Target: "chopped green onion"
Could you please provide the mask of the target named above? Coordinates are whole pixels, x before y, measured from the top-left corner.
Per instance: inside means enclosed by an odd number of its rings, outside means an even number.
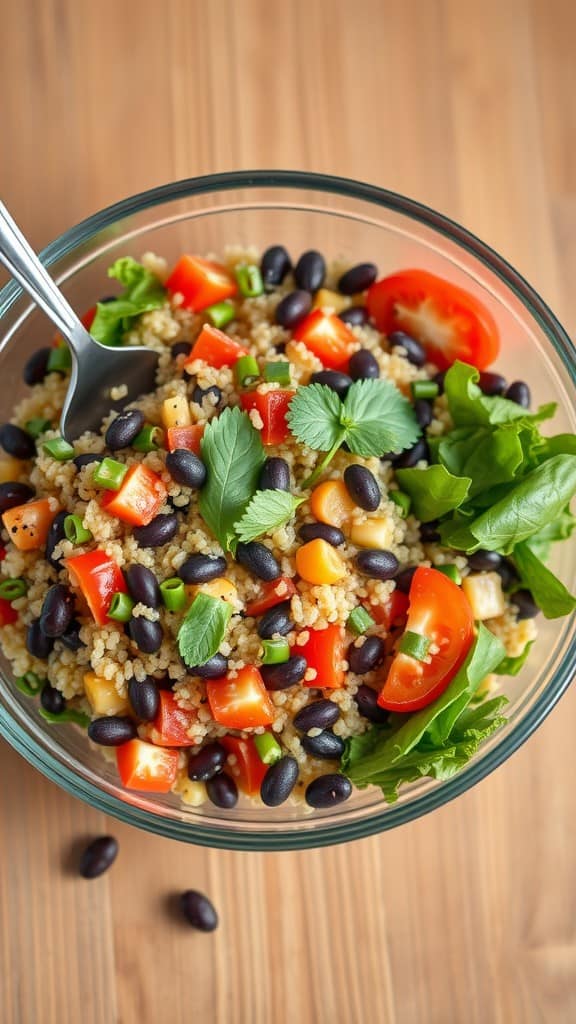
[[[148,452],[157,451],[161,446],[163,440],[164,434],[163,430],[159,427],[155,425],[145,425],[132,442],[132,447],[136,450],[142,452]]]
[[[239,386],[246,386],[254,383],[259,379],[260,371],[258,364],[255,358],[249,355],[239,357],[234,366],[234,370],[236,381]]]
[[[27,421],[25,425],[26,432],[33,438],[36,439],[42,435],[43,433],[52,428],[52,423],[48,420],[40,418],[34,418]]]
[[[263,640],[262,645],[263,649],[262,664],[266,665],[281,664],[287,662],[290,656],[290,648],[287,640],[283,637],[281,638]]]
[[[46,679],[40,678],[36,673],[30,671],[15,680],[15,684],[18,689],[28,697],[36,697],[46,683]]]
[[[264,733],[255,735],[254,742],[257,752],[261,761],[265,764],[270,765],[278,761],[282,756],[282,751],[278,742],[269,731]]]
[[[110,606],[107,613],[108,617],[119,622],[127,622],[130,620],[133,608],[135,603],[128,594],[121,592],[116,592],[113,596]]]
[[[28,586],[25,580],[21,578],[7,578],[0,583],[0,597],[8,601],[11,601],[24,596],[28,588]]]
[[[277,361],[264,364],[264,380],[267,382],[275,382],[284,385],[289,385],[291,381],[290,376],[290,363],[286,361]]]
[[[92,534],[88,529],[84,527],[81,517],[75,514],[70,514],[65,517],[64,524],[64,532],[67,539],[77,545],[92,540]]]
[[[128,467],[114,459],[106,457],[100,463],[96,465],[92,478],[93,482],[98,486],[113,490],[117,490],[120,488]]]
[[[51,724],[72,723],[77,725],[83,728],[87,728],[91,720],[87,714],[73,709],[66,709],[59,714],[55,714],[41,707],[38,710],[41,717],[47,722]]]
[[[439,385],[435,381],[429,380],[418,380],[411,383],[411,388],[413,397],[415,400],[422,399],[433,399],[439,395]]]
[[[235,273],[236,278],[241,294],[245,297],[256,297],[262,294],[264,289],[261,273],[259,267],[255,265],[242,264],[237,267]]]
[[[43,442],[42,447],[44,452],[58,461],[66,461],[72,459],[76,455],[74,447],[70,444],[62,437],[57,437]]]
[[[357,606],[350,614],[347,621],[347,626],[349,630],[359,636],[365,633],[367,630],[375,625],[375,621],[363,606]]]
[[[411,497],[406,493],[399,490],[392,490],[387,493],[390,498],[399,508],[402,518],[406,518],[410,511],[411,505]]]
[[[47,373],[54,372],[60,372],[64,373],[68,372],[71,368],[72,363],[71,354],[68,346],[64,344],[56,347],[51,350],[47,363]]]
[[[430,640],[421,634],[407,629],[400,642],[399,647],[400,652],[422,662],[426,659],[430,645]]]
[[[451,563],[449,564],[439,565],[433,566],[436,570],[442,573],[459,586],[462,582],[462,578],[457,566]]]
[[[177,577],[164,580],[160,585],[160,590],[164,604],[169,611],[180,611],[185,605],[187,601],[187,596],[183,580]]]
[[[236,313],[235,305],[230,300],[224,300],[210,306],[204,310],[204,314],[206,315],[214,327],[221,329],[235,319]]]

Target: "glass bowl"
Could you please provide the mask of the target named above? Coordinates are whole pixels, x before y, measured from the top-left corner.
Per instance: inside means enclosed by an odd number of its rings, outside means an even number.
[[[541,298],[501,257],[457,224],[413,201],[375,187],[335,177],[295,172],[237,172],[182,181],[143,193],[108,208],[66,232],[44,250],[42,257],[74,307],[81,312],[107,291],[106,269],[117,257],[151,250],[174,261],[182,252],[217,253],[228,243],[266,245],[282,241],[293,255],[311,247],[352,262],[375,261],[381,274],[408,267],[420,267],[441,275],[480,296],[496,317],[504,345],[496,368],[510,379],[527,379],[536,401],[558,401],[554,432],[576,430],[574,350],[567,335]],[[464,770],[448,781],[423,780],[404,789],[397,804],[386,806],[378,790],[355,791],[349,801],[331,810],[313,812],[301,806],[261,808],[242,802],[230,813],[207,804],[198,808],[182,805],[177,795],[152,796],[121,790],[115,770],[73,725],[49,726],[38,715],[36,705],[12,686],[7,660],[0,661],[0,735],[51,780],[92,805],[131,824],[173,838],[208,846],[238,849],[297,849],[348,841],[400,825],[430,811],[464,792],[508,758],[536,729],[570,683],[576,645],[575,621],[539,619],[540,635],[523,672],[503,685],[510,698],[508,725],[491,737]],[[27,356],[54,332],[13,281],[0,292],[2,415],[4,421],[24,389],[20,373]],[[575,545],[557,545],[555,571],[568,586],[575,580]]]

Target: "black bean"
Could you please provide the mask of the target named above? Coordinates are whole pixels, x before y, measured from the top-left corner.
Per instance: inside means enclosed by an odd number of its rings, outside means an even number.
[[[510,384],[505,393],[504,397],[511,401],[512,401],[524,408],[530,408],[531,402],[531,395],[529,387],[524,381],[515,381]]]
[[[385,645],[383,640],[377,636],[373,635],[365,638],[360,647],[354,643],[349,647],[347,660],[351,671],[358,675],[362,675],[374,669],[383,662],[385,655]]]
[[[494,571],[503,563],[503,556],[495,551],[490,551],[482,549],[478,549],[477,551],[467,557],[469,567],[475,571]]]
[[[102,297],[97,301],[101,304],[106,304],[112,302],[114,302],[118,300],[118,295],[108,295],[103,297]]]
[[[42,382],[47,374],[48,359],[52,351],[51,347],[44,347],[34,351],[25,364],[23,372],[23,378],[26,385],[31,386]]]
[[[394,464],[400,468],[407,468],[415,466],[421,460],[429,461],[430,455],[428,444],[424,439],[420,439],[413,447],[403,452],[394,460]]]
[[[423,431],[431,424],[433,417],[433,408],[432,403],[425,399],[417,399],[413,406],[418,424]]]
[[[527,589],[521,589],[514,592],[510,597],[510,602],[518,608],[517,617],[520,620],[532,618],[539,614],[540,609],[535,601],[531,592]]]
[[[499,374],[488,372],[481,372],[479,376],[478,385],[484,394],[490,396],[499,395],[503,395],[507,387],[507,382],[505,378]]]
[[[369,686],[362,684],[358,689],[355,695],[355,699],[358,710],[361,715],[374,724],[383,724],[387,722],[389,718],[388,712],[377,704],[378,697],[378,693]]]
[[[85,645],[80,636],[81,624],[76,620],[72,620],[67,629],[59,638],[66,648],[74,652],[78,651]]]
[[[142,721],[149,722],[155,718],[158,711],[160,701],[158,687],[155,680],[149,676],[143,680],[131,679],[128,684],[128,696],[131,707],[136,717]]]
[[[113,420],[107,429],[105,436],[105,442],[108,448],[113,451],[129,447],[142,429],[144,425],[145,419],[144,414],[139,410],[134,409],[122,412]]]
[[[183,486],[198,489],[202,487],[206,479],[206,467],[199,457],[192,451],[185,449],[175,449],[166,455],[166,467],[173,480]]]
[[[117,856],[119,848],[117,840],[111,836],[102,836],[92,841],[84,850],[80,858],[79,871],[80,875],[88,880],[98,877],[110,868]]]
[[[228,660],[224,655],[217,653],[202,665],[190,666],[186,665],[187,671],[190,675],[209,679],[222,677],[226,675],[228,668]]]
[[[298,779],[299,771],[298,764],[295,758],[290,756],[284,756],[269,767],[261,784],[260,795],[263,802],[266,806],[273,807],[279,806],[285,802],[291,794]]]
[[[273,691],[282,690],[301,682],[307,669],[307,663],[305,657],[297,654],[290,657],[287,662],[273,665],[261,665],[260,670],[266,689]]]
[[[0,428],[0,446],[10,455],[18,459],[23,460],[29,459],[34,457],[36,453],[36,448],[34,440],[25,430],[11,423],[5,423]]]
[[[40,697],[40,702],[43,708],[51,714],[58,715],[64,711],[66,706],[66,702],[63,694],[47,682],[42,689]]]
[[[218,926],[218,915],[211,901],[203,894],[195,890],[189,890],[181,894],[180,899],[180,905],[183,915],[191,926],[203,932],[213,932]]]
[[[10,509],[26,502],[34,497],[34,490],[26,484],[13,481],[0,483],[0,514]]]
[[[226,761],[227,756],[227,752],[223,746],[217,742],[211,742],[204,746],[200,750],[196,755],[190,756],[188,768],[188,776],[191,780],[198,781],[206,781],[212,778],[221,771]]]
[[[212,556],[199,553],[196,553],[189,556],[178,571],[178,576],[187,584],[199,584],[209,582],[223,575],[226,569],[226,559],[222,556]]]
[[[368,262],[359,264],[352,267],[341,276],[338,282],[338,289],[342,294],[351,296],[366,291],[375,281],[378,273],[376,265]]]
[[[337,547],[344,543],[345,539],[344,533],[338,528],[328,524],[322,523],[308,523],[301,526],[299,530],[299,535],[302,540],[306,542],[316,539],[322,539],[332,546]]]
[[[305,793],[306,802],[311,806],[317,809],[328,808],[345,801],[349,798],[352,792],[352,786],[348,778],[339,774],[331,773],[315,778],[308,786]]]
[[[74,458],[73,461],[76,468],[79,471],[85,466],[90,464],[102,462],[104,455],[92,452],[79,455]]]
[[[404,332],[400,331],[396,331],[387,336],[391,349],[402,348],[405,352],[407,360],[414,365],[419,367],[423,366],[426,361],[426,354],[424,349],[420,342]]]
[[[447,370],[442,370],[435,374],[432,378],[433,382],[437,384],[439,389],[438,394],[441,395],[444,393],[444,387]]]
[[[54,642],[52,638],[45,635],[42,631],[39,618],[36,618],[28,625],[26,633],[26,649],[32,656],[45,661],[49,656],[53,648]]]
[[[62,636],[67,630],[72,620],[73,614],[73,599],[69,590],[62,584],[54,584],[48,589],[42,605],[40,620],[40,627],[45,635],[53,638]]]
[[[160,648],[163,637],[163,630],[161,624],[157,621],[152,621],[143,617],[131,618],[126,627],[129,637],[142,653],[150,654],[154,653]]]
[[[405,594],[409,593],[413,577],[416,571],[417,566],[408,566],[396,574],[395,579],[396,588],[401,592]]]
[[[357,566],[360,571],[369,577],[381,580],[388,580],[393,578],[399,570],[399,562],[395,555],[391,552],[386,550],[372,549],[365,549],[357,554],[355,560]]]
[[[288,253],[284,246],[280,245],[275,245],[270,247],[264,252],[261,262],[261,270],[264,286],[266,291],[271,291],[276,287],[281,284],[285,277],[291,269],[291,261]]]
[[[308,291],[299,290],[295,290],[284,297],[279,303],[275,311],[275,319],[277,324],[287,329],[292,329],[309,313],[312,307],[312,297]]]
[[[335,370],[323,370],[315,372],[311,375],[310,382],[325,385],[335,392],[341,399],[345,398],[353,382],[352,378],[346,374]]]
[[[309,292],[314,292],[321,288],[325,280],[326,268],[324,257],[317,250],[309,250],[301,255],[294,269],[294,277],[297,287],[305,290]]]
[[[325,730],[313,736],[303,735],[301,742],[304,749],[308,754],[319,759],[328,760],[339,760],[344,752],[344,740],[329,730]]]
[[[351,357],[349,363],[349,370],[350,376],[354,381],[365,379],[377,379],[380,375],[380,369],[377,361],[373,354],[367,349],[358,349]]]
[[[367,511],[375,511],[380,504],[381,494],[378,484],[373,474],[365,467],[358,464],[352,464],[344,470],[344,482],[351,498],[358,506]]]
[[[432,543],[440,540],[440,535],[438,531],[438,520],[432,520],[421,524],[419,530],[421,540],[425,543]]]
[[[357,326],[363,326],[368,323],[369,318],[367,310],[364,306],[353,306],[350,308],[339,313],[339,318],[350,327]]]
[[[200,405],[203,404],[204,399],[209,398],[209,407],[217,408],[222,399],[222,390],[216,385],[212,385],[204,389],[197,384],[192,391],[192,401]]]
[[[159,607],[161,603],[161,594],[158,581],[153,571],[147,567],[139,564],[135,564],[127,568],[124,573],[130,595],[136,603],[141,603],[148,607],[155,609]]]
[[[206,781],[206,790],[208,797],[212,803],[221,808],[230,809],[234,807],[238,800],[238,791],[236,783],[230,775],[222,771]]]
[[[271,581],[278,578],[281,574],[280,566],[272,553],[265,545],[256,541],[252,541],[247,543],[239,542],[236,551],[236,560],[249,572],[256,577],[265,581]]]
[[[88,727],[88,736],[94,743],[104,746],[118,746],[136,737],[137,729],[133,720],[128,717],[105,716],[93,720]]]
[[[176,359],[180,355],[188,356],[190,354],[192,347],[191,343],[185,341],[181,341],[176,343],[171,346],[171,352],[172,358]]]
[[[178,529],[178,519],[176,513],[158,514],[147,526],[141,526],[133,528],[133,536],[140,547],[157,547],[162,546],[172,540]]]
[[[64,522],[68,514],[66,511],[60,511],[53,519],[48,531],[45,549],[45,557],[55,569],[59,569],[60,567],[62,556],[56,559],[53,554],[55,548],[65,537],[64,526]]]
[[[265,613],[259,621],[257,629],[258,634],[261,639],[269,639],[277,633],[281,635],[285,635],[292,631],[294,627],[294,623],[290,620],[290,602],[286,601],[275,606]]]
[[[260,490],[275,490],[290,491],[290,470],[288,464],[283,458],[277,457],[271,457],[266,459],[259,476],[258,486]]]
[[[327,699],[322,699],[313,702],[307,705],[297,712],[293,720],[294,727],[302,732],[306,732],[314,728],[326,729],[334,725],[340,715],[339,708],[337,704]]]
[[[507,560],[503,560],[501,564],[495,567],[495,571],[500,575],[503,590],[506,591],[510,589],[512,585],[518,582],[519,577],[513,565]]]

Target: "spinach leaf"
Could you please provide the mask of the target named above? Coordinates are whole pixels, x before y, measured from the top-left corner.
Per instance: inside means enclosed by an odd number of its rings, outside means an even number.
[[[453,475],[442,465],[434,465],[423,469],[409,468],[396,470],[396,477],[401,487],[412,498],[412,509],[419,521],[426,522],[439,518],[458,507],[466,500],[471,483],[470,477]]]
[[[514,548],[513,555],[514,562],[523,583],[530,591],[546,618],[557,618],[568,614],[576,608],[576,598],[572,596],[564,585],[538,558],[527,543],[520,543]]]
[[[506,656],[494,670],[497,675],[504,675],[515,676],[519,673],[526,661],[534,641],[530,641],[525,645],[524,649],[520,655],[514,657],[510,656]]]

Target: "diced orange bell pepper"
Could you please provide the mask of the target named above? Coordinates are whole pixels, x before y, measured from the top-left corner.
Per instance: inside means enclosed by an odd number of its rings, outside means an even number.
[[[184,301],[184,307],[197,312],[225,299],[230,298],[236,294],[238,289],[237,282],[231,273],[222,265],[194,255],[183,254],[177,262],[166,282],[166,287],[169,292],[182,294]]]
[[[342,664],[345,655],[344,650],[344,629],[335,623],[322,630],[309,628],[306,632],[310,635],[303,645],[296,644],[292,650],[293,654],[303,655],[307,662],[307,668],[315,670],[316,674],[312,680],[303,680],[303,685],[311,687],[324,688],[339,688],[344,685],[345,673]]]
[[[252,736],[246,738],[227,735],[218,740],[228,753],[234,756],[236,760],[234,765],[228,769],[235,778],[240,789],[249,796],[259,795],[262,783],[268,769],[268,765],[264,764],[259,756]]]
[[[257,410],[263,423],[261,430],[261,438],[264,445],[280,445],[289,437],[290,433],[286,417],[290,401],[294,398],[295,391],[273,390],[263,393],[257,391],[241,393],[241,404],[245,411]]]
[[[348,571],[344,560],[335,548],[326,541],[320,538],[316,538],[299,547],[296,552],[295,559],[297,572],[301,578],[314,585],[332,584],[346,576]]]
[[[146,466],[141,463],[130,467],[123,480],[119,490],[105,492],[102,501],[102,505],[110,515],[114,516],[124,522],[137,526],[145,526],[153,519],[166,499],[167,493],[166,487],[160,477]]]
[[[70,576],[71,583],[80,589],[97,624],[102,625],[110,621],[107,614],[114,594],[118,592],[127,593],[127,587],[122,571],[116,562],[102,550],[95,550],[65,559],[64,564]]]
[[[311,493],[310,503],[312,513],[318,521],[340,528],[347,522],[358,507],[349,494],[343,480],[330,479],[318,484]]]
[[[25,503],[7,510],[2,516],[2,521],[10,539],[19,550],[24,551],[36,550],[44,546],[50,526],[60,508],[54,498],[44,498]]]
[[[158,711],[152,723],[151,739],[155,745],[166,747],[185,747],[192,746],[196,743],[188,735],[188,730],[197,718],[196,712],[179,707],[174,694],[170,691],[160,690],[159,695],[160,700]]]
[[[271,724],[274,720],[275,710],[260,673],[256,667],[249,665],[241,669],[235,674],[206,682],[206,690],[211,713],[214,721],[229,728],[243,730]]]
[[[168,793],[177,778],[179,755],[178,750],[159,747],[136,738],[116,747],[117,768],[122,782],[125,788],[146,792]]]
[[[170,427],[166,432],[166,441],[168,450],[171,452],[177,449],[187,449],[200,456],[201,441],[205,428],[205,424],[195,424],[190,426],[180,427]]]
[[[219,369],[226,366],[234,365],[241,356],[247,354],[247,349],[239,343],[218,329],[206,323],[182,366],[186,367],[197,360],[201,360],[213,367]]]
[[[303,319],[294,330],[293,335],[297,341],[302,341],[310,351],[319,358],[326,368],[338,370],[346,370],[353,350],[355,339],[353,334],[347,326],[338,316],[320,309],[316,309]]]

